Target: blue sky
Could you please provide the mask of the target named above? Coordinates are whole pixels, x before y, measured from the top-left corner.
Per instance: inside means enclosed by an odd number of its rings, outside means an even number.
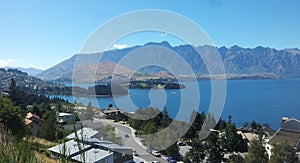
[[[250,0],[246,1],[234,0],[205,0],[201,1],[197,0],[184,1],[164,0],[154,0],[148,1],[144,0],[90,1],[86,1],[68,0],[64,1],[54,0],[46,0],[42,1],[38,0],[0,0],[0,67],[7,66],[35,67],[37,68],[46,69],[66,59],[79,52],[82,46],[92,32],[96,30],[100,25],[121,14],[137,10],[148,9],[158,9],[170,11],[184,16],[193,21],[203,29],[217,47],[224,46],[229,47],[235,45],[252,48],[258,46],[266,46],[278,49],[300,47],[300,16],[299,12],[300,0],[290,0],[286,1],[274,0]],[[119,40],[116,47],[126,47],[144,43],[150,41],[159,41],[166,40],[175,46],[181,42],[171,36],[161,33],[145,32]]]

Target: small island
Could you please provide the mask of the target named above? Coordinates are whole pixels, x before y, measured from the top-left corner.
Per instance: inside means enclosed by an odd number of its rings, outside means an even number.
[[[184,85],[180,84],[179,83],[175,81],[171,81],[163,79],[149,79],[147,80],[138,80],[130,81],[129,85],[129,89],[184,89],[185,87]]]

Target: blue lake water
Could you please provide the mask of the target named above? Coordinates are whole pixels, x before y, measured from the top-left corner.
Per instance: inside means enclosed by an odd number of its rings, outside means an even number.
[[[226,120],[229,114],[232,116],[232,120],[240,127],[245,122],[250,122],[254,120],[263,124],[266,123],[275,129],[279,129],[280,121],[283,116],[300,119],[300,79],[284,79],[280,80],[227,80],[226,98],[221,117]],[[211,100],[211,81],[198,81],[197,83],[193,82],[183,82],[187,89],[175,90],[142,90],[130,89],[128,95],[111,98],[78,97],[66,96],[58,96],[71,102],[77,101],[86,104],[92,101],[92,105],[97,107],[104,108],[111,104],[128,111],[134,111],[138,108],[144,108],[150,106],[155,107],[161,110],[166,107],[171,117],[181,120],[189,120],[191,109],[197,109],[201,112],[203,111],[207,113]],[[198,85],[200,97],[195,94]],[[200,98],[200,104],[196,103]],[[179,110],[182,112],[177,116]]]

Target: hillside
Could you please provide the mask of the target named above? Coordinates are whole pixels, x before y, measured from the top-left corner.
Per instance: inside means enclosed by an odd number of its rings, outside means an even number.
[[[28,74],[29,75],[34,76],[42,72],[43,72],[43,70],[34,68],[30,68],[16,67],[5,67],[5,69],[17,69]]]
[[[4,68],[0,68],[0,92],[8,90],[12,77],[16,82],[17,86],[19,86],[21,90],[22,90],[26,91],[30,93],[41,94],[45,94],[45,93],[49,94],[54,93],[71,94],[71,89],[64,86],[64,85],[42,80],[38,78],[28,75],[28,74],[17,69],[9,69],[5,70]]]
[[[208,74],[206,67],[202,59],[197,52],[213,50],[216,47],[208,46],[203,46],[195,47],[191,45],[182,45],[173,47],[166,41],[159,43],[150,42],[142,46],[136,46],[120,50],[111,50],[104,52],[92,54],[78,54],[39,74],[37,76],[43,79],[49,80],[68,81],[72,81],[72,73],[75,67],[77,76],[85,79],[85,81],[90,81],[91,72],[92,73],[96,74],[92,81],[102,81],[111,77],[111,73],[119,61],[130,52],[136,52],[140,48],[146,49],[140,52],[147,55],[157,54],[162,56],[172,52],[172,51],[177,53],[189,63],[195,74],[199,76],[204,76]],[[300,50],[296,48],[279,50],[273,48],[263,47],[259,46],[255,48],[243,48],[235,45],[229,48],[223,46],[217,49],[223,61],[227,75],[232,78],[248,78],[279,78],[300,77]],[[183,68],[183,63],[172,58],[168,58],[169,66],[176,67],[176,75],[191,75],[188,70]],[[165,70],[156,66],[148,66],[139,70],[140,75],[147,74],[159,73],[161,76]],[[121,72],[115,76],[126,77],[132,71],[127,65],[121,65]],[[170,49],[170,52],[166,51],[159,51],[158,45]],[[103,66],[95,66],[100,63]],[[140,59],[136,59],[137,64]]]

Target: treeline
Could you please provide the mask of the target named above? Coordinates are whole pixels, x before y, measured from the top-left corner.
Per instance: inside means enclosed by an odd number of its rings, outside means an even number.
[[[129,86],[130,89],[181,89],[185,88],[185,86],[176,82],[171,82],[166,80],[160,79],[153,79],[149,80],[138,80],[130,81]]]
[[[63,138],[65,131],[59,125],[56,120],[56,115],[55,111],[66,111],[70,108],[74,107],[74,105],[69,103],[69,102],[59,98],[50,98],[46,96],[42,95],[31,94],[22,90],[17,87],[14,79],[12,77],[9,88],[7,97],[1,96],[0,107],[0,122],[8,132],[9,130],[15,138],[18,139],[22,138],[27,135],[31,135],[29,130],[24,124],[24,118],[28,112],[34,113],[40,117],[43,121],[43,125],[40,136],[41,137],[51,141],[59,140],[59,139]]]
[[[86,89],[79,87],[73,87],[72,94],[72,95],[79,96],[107,96],[120,95],[124,95],[128,94],[128,90],[124,87],[120,85],[113,85],[107,84],[109,85],[97,85],[89,87]]]
[[[29,75],[25,72],[23,72],[17,69],[13,69],[9,68],[7,70],[3,68],[0,68],[0,71],[2,72],[6,72],[19,73],[17,74]]]
[[[38,137],[46,139],[44,142],[50,141],[59,142],[69,133],[63,129],[61,125],[59,125],[56,119],[56,111],[68,111],[68,108],[74,107],[74,105],[62,99],[56,98],[51,99],[43,95],[38,95],[26,92],[20,89],[16,84],[15,80],[12,78],[8,91],[6,96],[0,96],[0,162],[40,162],[36,156],[36,151],[39,151],[42,144],[37,143],[37,144],[31,142],[31,138],[32,134],[30,128],[24,124],[24,120],[27,113],[29,112],[37,114],[42,120],[42,126]]]

